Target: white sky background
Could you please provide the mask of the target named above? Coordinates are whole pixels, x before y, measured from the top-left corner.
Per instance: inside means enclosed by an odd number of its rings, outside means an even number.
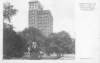
[[[58,32],[64,30],[71,34],[72,37],[75,37],[74,28],[74,0],[39,0],[43,6],[45,10],[46,8],[46,10],[49,9],[50,10],[53,16],[53,20],[54,18],[53,23],[54,21],[53,25],[54,23],[53,27],[53,31],[55,32]],[[19,31],[20,31],[24,29],[26,27],[28,27],[28,5],[29,7],[28,2],[29,1],[31,0],[4,0],[4,2],[11,2],[11,5],[12,3],[17,10],[18,8],[18,13],[14,16],[16,17],[13,17],[12,21],[14,26],[16,29],[14,30]]]

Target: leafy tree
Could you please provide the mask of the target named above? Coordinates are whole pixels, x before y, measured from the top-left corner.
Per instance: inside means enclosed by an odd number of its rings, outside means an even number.
[[[48,49],[46,50],[48,54],[52,54],[54,51],[56,53],[58,57],[59,57],[65,53],[70,53],[70,54],[74,52],[74,45],[75,45],[72,39],[68,33],[64,31],[57,33],[52,33],[48,38],[45,43],[47,45],[45,47]],[[49,51],[48,52],[48,50],[49,50]]]
[[[8,1],[8,3],[4,3],[3,8],[3,27],[9,28],[13,29],[13,26],[9,23],[11,23],[11,19],[15,14],[16,16],[17,10],[17,9],[12,8],[15,6],[11,5]],[[8,24],[4,22],[6,19],[8,20],[9,24]]]
[[[13,29],[13,27],[10,23],[11,23],[11,19],[17,12],[17,10],[13,8],[15,7],[9,3],[4,3],[3,8],[3,33],[4,31],[3,36],[3,52],[4,58],[18,57],[19,57],[23,56],[25,48],[25,40],[23,39],[18,35],[17,34]],[[5,23],[4,20],[7,19],[9,23],[9,24]]]
[[[7,19],[10,23],[11,22],[11,18],[16,14],[17,10],[12,7],[14,6],[9,3],[5,3],[3,7],[3,20]]]
[[[4,33],[3,34],[3,53],[4,59],[8,59],[14,57],[18,57],[18,58],[23,56],[24,55],[25,47],[25,40],[20,37],[21,36],[17,35],[15,31],[12,30],[14,29],[8,28],[3,28]]]
[[[19,33],[23,39],[24,38],[27,42],[27,47],[30,47],[31,48],[31,52],[34,53],[39,54],[39,51],[42,50],[45,39],[45,37],[41,32],[41,31],[35,28],[31,27],[27,28],[23,31],[24,32]],[[32,48],[33,44],[32,46],[32,43],[35,42],[37,43],[37,47],[36,48]]]
[[[45,37],[42,35],[41,31],[35,28],[31,27],[27,28],[23,31],[24,32],[19,33],[23,38],[27,40],[28,43],[35,42],[41,42],[42,41],[43,42]]]

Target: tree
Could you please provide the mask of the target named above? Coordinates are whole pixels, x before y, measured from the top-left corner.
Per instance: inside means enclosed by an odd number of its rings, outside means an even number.
[[[75,41],[73,41],[73,37],[72,39],[69,34],[67,32],[63,31],[59,33],[58,32],[58,36],[60,36],[60,39],[59,39],[62,43],[58,46],[60,46],[64,49],[63,52],[64,53],[70,54],[74,53],[75,49]]]
[[[4,58],[18,57],[19,57],[23,56],[25,48],[25,40],[23,39],[18,35],[17,34],[13,29],[13,27],[10,23],[11,23],[11,18],[16,14],[17,10],[13,8],[14,6],[9,3],[5,3],[3,6],[3,33],[4,31],[3,36],[3,52]],[[8,24],[4,22],[5,20],[6,19],[7,19],[9,23],[9,24]]]
[[[24,38],[27,42],[28,47],[27,45],[27,47],[31,48],[31,52],[34,53],[38,54],[39,56],[40,52],[39,54],[40,50],[43,50],[41,49],[43,45],[44,40],[45,42],[45,37],[41,32],[41,31],[35,28],[31,27],[28,28],[26,28],[23,32],[19,33],[23,39]],[[36,42],[37,46],[37,48],[32,48],[33,45],[31,44],[34,42]]]
[[[3,27],[9,28],[13,29],[13,27],[10,23],[11,23],[11,18],[17,13],[17,9],[12,8],[15,7],[9,3],[4,3],[3,8]],[[8,24],[4,22],[5,20],[6,19],[7,19],[9,23],[9,24]]]
[[[64,31],[62,31],[58,33],[52,33],[48,38],[45,43],[47,45],[44,47],[48,48],[45,50],[47,50],[47,54],[52,54],[54,51],[56,53],[58,57],[59,57],[65,53],[71,53],[69,54],[73,53],[74,49],[74,45],[75,45],[72,39],[68,33]],[[48,51],[49,49],[49,53]]]
[[[14,29],[8,28],[3,28],[4,33],[3,34],[3,53],[4,59],[8,59],[14,57],[18,58],[23,56],[24,55],[25,47],[25,40],[23,39],[18,35],[17,35],[15,31],[12,30]]]
[[[9,22],[11,22],[11,18],[16,14],[17,10],[12,7],[14,6],[9,3],[5,3],[3,7],[4,8],[3,11],[3,22],[6,18]]]
[[[41,31],[35,28],[31,27],[30,27],[28,28],[27,28],[22,32],[19,34],[24,38],[24,40],[25,38],[28,43],[35,42],[41,42],[42,41],[43,42],[45,37],[41,32]]]

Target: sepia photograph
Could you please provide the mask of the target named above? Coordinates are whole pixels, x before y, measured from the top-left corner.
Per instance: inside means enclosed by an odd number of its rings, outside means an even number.
[[[3,60],[39,60],[75,60],[75,54],[76,56],[75,49],[75,44],[76,36],[75,38],[74,20],[74,0],[4,0],[2,6],[3,4]]]

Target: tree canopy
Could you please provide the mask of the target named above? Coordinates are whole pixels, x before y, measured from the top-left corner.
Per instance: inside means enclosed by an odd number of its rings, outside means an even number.
[[[74,44],[73,40],[67,32],[63,31],[58,33],[53,33],[46,39],[45,44],[45,48],[46,46],[45,52],[48,54],[52,54],[54,52],[58,54],[64,53],[62,54],[66,53],[70,53],[70,54],[74,53],[74,51],[75,45],[74,47],[75,43]]]
[[[34,42],[32,41],[37,42],[42,41],[44,40],[41,40],[45,38],[43,34],[42,35],[41,31],[35,28],[31,27],[27,28],[22,32],[19,34],[29,42]]]
[[[24,39],[23,39],[18,35],[17,35],[15,31],[12,30],[14,29],[8,28],[4,28],[3,31],[4,31],[3,36],[3,52],[4,58],[18,57],[22,57],[24,54],[25,48],[25,44],[26,44]]]
[[[12,16],[14,16],[16,14],[17,10],[18,9],[14,9],[14,6],[9,3],[4,3],[3,8],[3,20],[7,19],[10,23],[11,21]]]

